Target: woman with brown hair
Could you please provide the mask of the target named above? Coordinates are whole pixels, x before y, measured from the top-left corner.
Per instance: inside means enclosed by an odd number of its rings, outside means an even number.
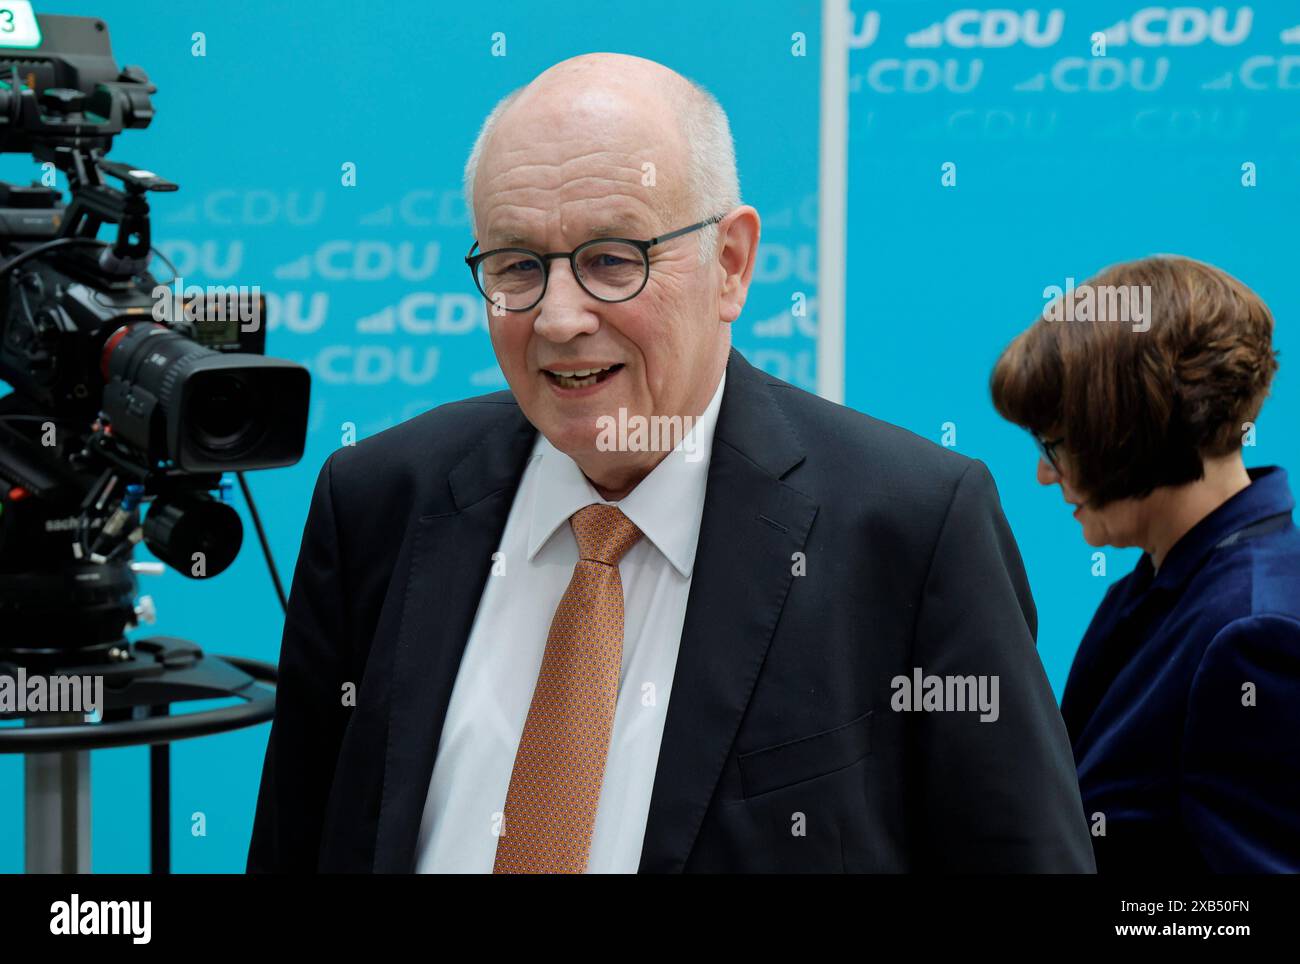
[[[1030,430],[1039,445],[1038,481],[1059,486],[1089,544],[1145,549],[1133,572],[1111,585],[1076,653],[1062,700],[1099,871],[1162,870],[1234,872],[1300,871],[1300,534],[1290,516],[1295,503],[1282,467],[1245,468],[1241,453],[1277,369],[1271,312],[1257,295],[1225,271],[1189,258],[1159,256],[1113,266],[1079,287],[1063,292],[1003,353],[990,377],[994,405],[1005,418]]]

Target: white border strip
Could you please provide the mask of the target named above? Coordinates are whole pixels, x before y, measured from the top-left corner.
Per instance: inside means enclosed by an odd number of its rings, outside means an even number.
[[[844,402],[845,368],[845,289],[848,135],[848,87],[850,10],[848,0],[822,0],[819,160],[817,335],[816,379],[819,396],[840,404]]]

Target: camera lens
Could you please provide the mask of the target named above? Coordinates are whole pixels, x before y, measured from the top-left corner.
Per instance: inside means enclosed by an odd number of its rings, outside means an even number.
[[[239,374],[231,372],[214,372],[203,379],[201,388],[194,393],[189,409],[189,427],[194,443],[213,454],[235,455],[256,442],[260,436],[264,417],[255,387]]]

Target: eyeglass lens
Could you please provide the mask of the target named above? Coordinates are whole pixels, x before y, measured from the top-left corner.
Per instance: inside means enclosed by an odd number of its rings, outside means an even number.
[[[636,293],[646,282],[648,275],[648,261],[643,251],[637,246],[618,241],[603,241],[582,247],[575,256],[578,281],[588,293],[600,300],[617,301],[625,299]],[[508,309],[521,309],[531,307],[541,298],[545,284],[545,276],[541,259],[524,251],[511,249],[490,255],[479,262],[476,275],[479,287],[487,299]]]

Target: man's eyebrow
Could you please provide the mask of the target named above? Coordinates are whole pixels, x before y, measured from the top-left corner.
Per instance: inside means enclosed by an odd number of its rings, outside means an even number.
[[[647,229],[639,226],[640,222],[636,219],[619,219],[594,226],[584,234],[584,240],[606,237],[621,237],[639,239],[643,236],[648,236]],[[493,240],[494,246],[531,246],[531,238],[527,234],[519,233],[519,229],[511,229],[499,235],[489,232],[489,239]]]
[[[645,233],[645,229],[639,226],[640,222],[634,219],[629,219],[610,223],[606,223],[595,226],[590,233],[590,237],[609,237],[609,236],[638,238]]]

